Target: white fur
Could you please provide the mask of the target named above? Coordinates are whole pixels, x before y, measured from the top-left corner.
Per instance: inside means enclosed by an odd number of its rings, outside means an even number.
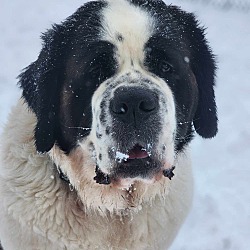
[[[125,190],[120,190],[113,187],[107,187],[93,183],[94,171],[90,165],[79,166],[74,164],[81,162],[84,155],[84,149],[80,148],[78,152],[67,157],[54,147],[51,153],[53,158],[61,164],[62,168],[66,168],[70,178],[79,178],[79,187],[80,197],[59,179],[57,171],[47,154],[41,155],[37,154],[34,146],[33,133],[36,119],[33,113],[29,111],[26,104],[21,100],[11,113],[2,138],[0,173],[0,238],[4,248],[8,250],[63,249],[166,249],[171,243],[188,212],[190,206],[192,193],[192,177],[190,160],[188,151],[177,156],[176,163],[175,177],[170,181],[166,177],[150,186],[140,183],[135,184],[136,190],[131,194]],[[135,210],[130,206],[132,201]]]
[[[103,15],[102,25],[103,29],[101,33],[101,39],[106,40],[116,45],[117,49],[117,58],[120,72],[125,71],[131,66],[131,60],[135,61],[134,62],[134,67],[139,67],[140,69],[144,59],[144,54],[143,50],[145,44],[153,33],[154,31],[154,20],[147,12],[142,10],[142,9],[131,4],[127,1],[121,0],[109,0],[109,6],[103,10],[102,17]],[[117,41],[117,34],[121,35],[125,39],[121,42]]]

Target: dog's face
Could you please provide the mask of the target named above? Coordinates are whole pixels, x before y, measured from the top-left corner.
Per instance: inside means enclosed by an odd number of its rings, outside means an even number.
[[[96,167],[98,173],[109,178],[106,184],[125,180],[130,183],[137,179],[146,182],[155,181],[163,175],[163,170],[171,168],[178,152],[182,151],[192,138],[194,129],[204,138],[214,137],[217,131],[217,118],[213,87],[215,66],[213,56],[204,37],[203,30],[199,28],[193,15],[184,12],[173,6],[167,6],[161,1],[119,0],[89,2],[82,7],[62,24],[55,26],[44,35],[44,45],[38,60],[29,66],[19,79],[23,90],[23,95],[37,117],[35,136],[37,151],[48,152],[55,144],[68,154],[77,147],[82,148]]]

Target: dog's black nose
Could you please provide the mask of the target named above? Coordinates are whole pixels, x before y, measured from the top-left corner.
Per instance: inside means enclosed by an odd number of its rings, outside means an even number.
[[[120,87],[115,91],[113,99],[111,100],[110,107],[111,113],[113,117],[124,123],[128,123],[129,124],[133,123],[142,122],[146,119],[156,114],[159,110],[158,97],[156,93],[150,90],[139,87]]]

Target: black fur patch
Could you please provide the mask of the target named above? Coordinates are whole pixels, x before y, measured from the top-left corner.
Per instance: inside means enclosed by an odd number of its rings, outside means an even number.
[[[99,159],[101,162],[102,158],[102,154],[99,154]]]
[[[150,39],[145,47],[146,58],[145,63],[150,71],[165,80],[174,93],[177,110],[177,121],[176,150],[180,151],[192,140],[194,131],[192,127],[194,125],[196,132],[205,138],[210,138],[216,135],[217,131],[217,116],[214,92],[215,65],[214,56],[205,39],[204,33],[204,29],[199,27],[198,23],[193,14],[184,12],[174,6],[167,6],[161,1],[146,1],[148,4],[143,4],[141,0],[136,1],[130,0],[135,4],[142,4],[148,11],[156,13],[159,15],[157,32]]]
[[[109,126],[107,126],[106,129],[106,131],[105,131],[107,135],[110,135],[111,131],[111,127]]]
[[[100,28],[100,12],[102,8],[106,6],[106,2],[89,2],[80,8],[70,17],[66,21],[59,25],[54,25],[52,29],[47,32],[43,35],[43,48],[37,60],[24,70],[24,71],[19,77],[19,83],[23,91],[23,95],[29,106],[35,113],[38,120],[35,132],[36,149],[40,152],[46,152],[50,150],[54,143],[58,144],[63,151],[68,152],[76,145],[77,139],[85,136],[89,134],[92,121],[91,104],[91,98],[95,90],[99,85],[103,81],[111,76],[115,73],[115,60],[113,54],[114,45],[97,39]]]
[[[120,34],[118,33],[116,36],[116,37],[119,42],[123,42],[124,41],[124,37]]]

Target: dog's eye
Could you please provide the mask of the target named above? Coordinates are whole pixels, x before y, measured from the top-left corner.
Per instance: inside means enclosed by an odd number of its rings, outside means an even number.
[[[172,73],[173,71],[173,67],[172,65],[167,62],[169,61],[163,60],[159,63],[159,70],[160,68],[161,72],[166,73]]]

